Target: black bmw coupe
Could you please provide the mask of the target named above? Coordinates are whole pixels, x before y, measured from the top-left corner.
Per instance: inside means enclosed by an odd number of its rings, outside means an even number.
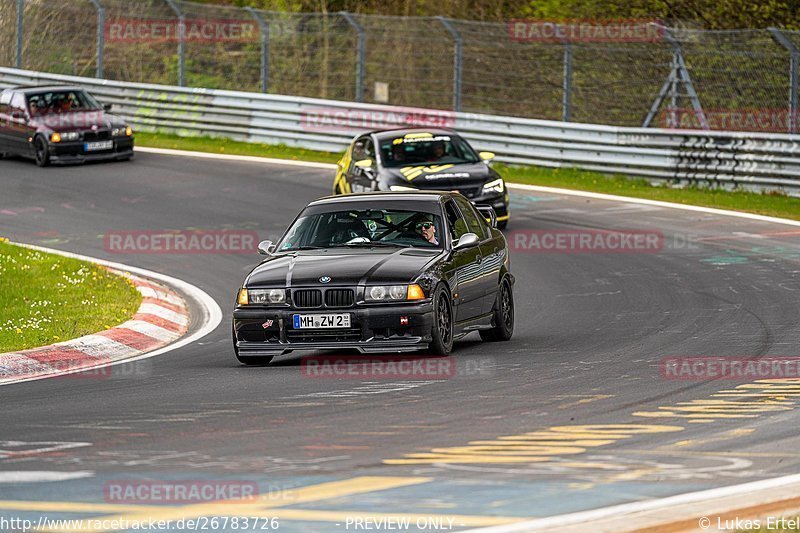
[[[233,341],[236,358],[243,364],[267,364],[275,356],[296,350],[353,349],[363,353],[391,353],[422,350],[435,354],[449,354],[456,339],[477,330],[484,341],[509,341],[514,329],[513,276],[510,271],[508,247],[490,209],[484,214],[458,192],[407,192],[366,193],[327,197],[312,202],[300,213],[277,244],[263,240],[258,250],[267,257],[250,272],[239,291],[233,315]]]

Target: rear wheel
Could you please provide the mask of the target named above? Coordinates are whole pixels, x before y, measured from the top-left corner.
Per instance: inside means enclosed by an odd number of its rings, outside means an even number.
[[[238,349],[236,344],[236,340],[235,331],[232,324],[232,338],[234,351],[236,358],[239,363],[249,366],[263,366],[269,364],[272,360],[274,356],[255,356],[241,357]]]
[[[49,165],[50,159],[47,143],[43,137],[40,136],[36,138],[34,143],[35,155],[35,160],[36,164],[40,167],[45,167]]]
[[[452,350],[453,342],[453,315],[451,301],[449,294],[444,286],[440,286],[434,293],[433,305],[434,313],[432,332],[432,341],[430,347],[432,352],[439,355],[449,355]]]
[[[494,327],[491,329],[479,331],[482,340],[493,342],[510,340],[513,334],[514,326],[514,307],[513,294],[510,283],[507,278],[504,278],[499,287],[494,308],[494,315],[493,319]]]

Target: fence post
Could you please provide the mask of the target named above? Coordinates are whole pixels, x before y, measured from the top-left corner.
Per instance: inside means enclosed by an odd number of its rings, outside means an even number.
[[[357,102],[363,102],[364,98],[365,59],[365,32],[363,28],[354,18],[351,14],[345,11],[341,11],[340,13],[348,23],[357,33],[357,49],[355,98]]]
[[[23,50],[23,40],[24,18],[24,0],[17,0],[16,6],[16,57],[15,62],[16,68],[20,69],[22,68]]]
[[[788,131],[793,134],[797,133],[798,125],[798,80],[800,65],[800,51],[795,44],[786,37],[778,28],[770,27],[769,30],[774,38],[779,44],[787,49],[790,54],[790,60],[789,81],[790,85],[789,92],[789,110]]]
[[[179,86],[184,87],[185,85],[185,16],[174,0],[165,0],[169,6],[173,11],[179,20],[178,33],[178,58],[179,62],[178,67],[178,76]]]
[[[463,42],[460,34],[447,18],[438,15],[437,18],[454,39],[454,69],[453,106],[455,112],[461,112],[462,71],[462,46]]]
[[[269,25],[256,10],[250,7],[243,8],[253,17],[260,27],[261,37],[260,75],[261,93],[268,93],[269,68],[269,51],[270,29]]]
[[[97,51],[96,74],[96,78],[102,79],[104,71],[104,44],[105,14],[105,10],[99,2],[99,0],[90,0],[97,10]]]
[[[568,123],[571,119],[572,95],[572,77],[573,79],[572,69],[573,57],[572,44],[568,42],[565,42],[564,47],[564,58],[563,81],[562,114],[562,120]]]

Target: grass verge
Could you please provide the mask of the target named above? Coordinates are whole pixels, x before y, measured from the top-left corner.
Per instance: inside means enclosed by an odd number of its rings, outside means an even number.
[[[682,187],[654,186],[644,179],[634,179],[619,175],[611,175],[574,169],[550,169],[542,167],[524,167],[495,164],[494,168],[509,182],[572,189],[716,208],[727,209],[800,220],[800,199],[776,194],[768,194],[740,191],[728,191],[703,187]],[[254,144],[231,140],[203,137],[181,137],[176,135],[144,133],[136,132],[137,145],[184,150],[331,163],[337,162],[341,154],[262,144]]]
[[[111,273],[104,268],[84,261],[46,253],[11,244],[0,238],[0,353],[37,347],[71,339],[110,328],[127,320],[135,313],[141,302],[141,296],[129,280]]]

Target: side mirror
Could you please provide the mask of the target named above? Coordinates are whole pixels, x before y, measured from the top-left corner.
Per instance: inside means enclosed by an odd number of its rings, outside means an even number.
[[[271,256],[275,249],[275,245],[273,244],[271,240],[263,240],[258,245],[258,254],[264,255]]]
[[[497,215],[492,206],[475,206],[481,214],[486,220],[489,225],[493,228],[497,228]]]
[[[481,151],[483,152],[479,152],[479,156],[482,161],[487,162],[491,161],[492,160],[496,157],[496,154],[492,152],[486,151]]]
[[[477,245],[479,242],[479,238],[476,234],[472,233],[466,233],[461,236],[454,246],[454,250],[462,249],[471,247]]]
[[[109,103],[105,103],[107,104],[103,104],[103,108],[105,112],[109,112],[112,110],[113,104]]]

